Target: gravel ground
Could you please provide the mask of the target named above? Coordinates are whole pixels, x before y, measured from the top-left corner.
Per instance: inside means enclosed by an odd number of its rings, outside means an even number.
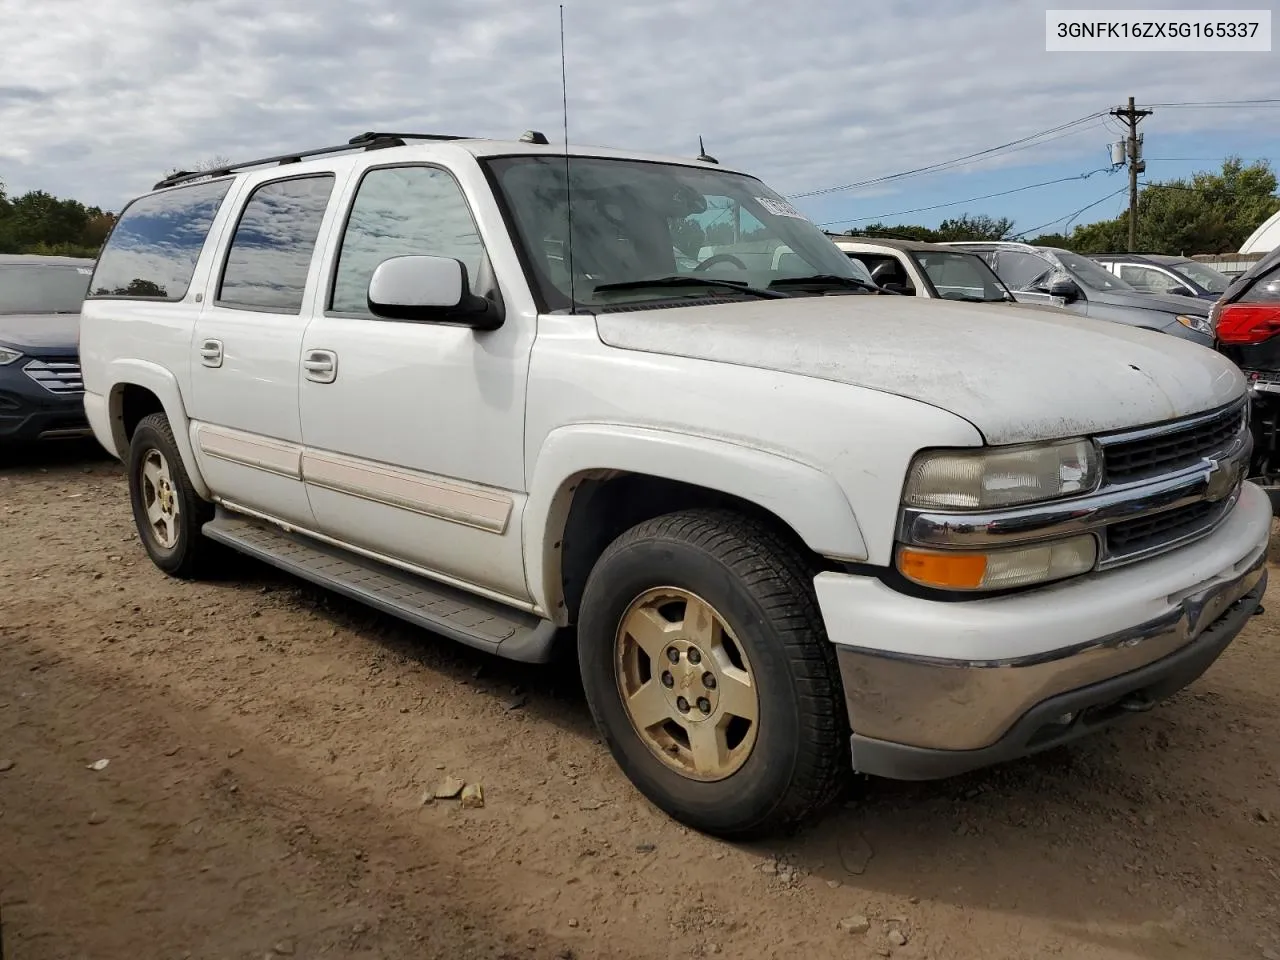
[[[792,839],[733,846],[683,830],[647,805],[620,775],[595,735],[576,679],[566,671],[498,662],[243,560],[222,582],[188,584],[166,579],[147,559],[133,532],[121,469],[89,447],[60,447],[0,462],[0,955],[16,960],[55,958],[471,957],[484,958],[894,957],[957,960],[1031,957],[1280,960],[1280,619],[1263,614],[1200,681],[1159,709],[1076,747],[939,784],[862,783],[843,805]],[[483,808],[423,798],[448,776],[483,785]]]

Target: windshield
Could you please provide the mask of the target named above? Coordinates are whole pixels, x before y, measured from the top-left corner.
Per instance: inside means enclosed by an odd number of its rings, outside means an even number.
[[[911,254],[927,276],[940,298],[988,302],[1010,300],[1007,289],[987,264],[978,256],[966,253],[925,251]]]
[[[1054,254],[1058,260],[1072,275],[1077,282],[1089,289],[1101,292],[1138,292],[1134,287],[1119,278],[1092,260],[1064,250],[1053,250]]]
[[[92,270],[89,265],[76,265],[23,263],[19,264],[0,264],[0,314],[33,314],[78,313],[87,292]]]
[[[1190,280],[1209,293],[1218,294],[1224,293],[1230,281],[1225,275],[1210,267],[1195,261],[1182,261],[1170,265],[1171,269],[1175,272]]]
[[[823,232],[757,179],[734,173],[643,161],[571,157],[568,198],[566,194],[565,157],[519,156],[488,160],[498,190],[512,216],[517,237],[544,309],[560,311],[571,306],[570,290],[577,305],[601,306],[659,300],[682,301],[698,297],[736,297],[733,284],[760,290],[781,279],[814,276],[866,279]],[[684,277],[679,284],[644,286],[639,281]],[[720,285],[699,287],[699,278],[722,281]],[[599,289],[625,283],[627,289]],[[567,243],[572,218],[572,249]]]

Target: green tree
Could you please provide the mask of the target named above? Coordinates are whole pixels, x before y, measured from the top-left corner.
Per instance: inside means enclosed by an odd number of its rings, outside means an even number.
[[[1048,234],[1042,234],[1034,238],[1030,238],[1026,242],[1038,246],[1046,246],[1069,249],[1073,249],[1071,245],[1071,238],[1059,233],[1052,233]]]
[[[995,218],[984,215],[971,216],[963,213],[959,218],[943,220],[934,232],[940,242],[967,240],[999,240],[1009,236],[1015,223],[1007,217]]]
[[[1225,159],[1219,172],[1197,172],[1189,178],[1147,183],[1139,194],[1137,246],[1140,251],[1171,254],[1224,253],[1235,251],[1263,221],[1280,209],[1280,197],[1275,196],[1278,183],[1268,161],[1262,159],[1245,166],[1238,156]],[[1071,236],[1072,248],[1084,253],[1125,252],[1128,241],[1128,210],[1114,218],[1076,227]]]
[[[985,215],[970,215],[966,213],[954,218],[944,220],[935,228],[904,224],[890,225],[877,221],[859,229],[846,230],[846,235],[876,236],[894,238],[903,238],[927,242],[942,242],[968,240],[999,240],[1009,235],[1015,225],[1009,218],[995,218]]]
[[[0,253],[18,254],[25,253],[88,257],[95,257],[115,221],[115,216],[96,207],[88,207],[76,200],[59,198],[38,189],[18,196],[10,196],[0,182]]]

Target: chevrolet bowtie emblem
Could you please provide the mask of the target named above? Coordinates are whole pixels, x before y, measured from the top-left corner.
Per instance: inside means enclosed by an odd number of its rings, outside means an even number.
[[[1228,496],[1234,489],[1241,473],[1241,463],[1234,461],[1211,461],[1211,467],[1207,482],[1206,499],[1211,502],[1219,501]]]

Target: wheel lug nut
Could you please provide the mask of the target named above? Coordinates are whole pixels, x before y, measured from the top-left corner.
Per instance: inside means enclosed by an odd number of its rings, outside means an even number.
[[[709,690],[713,690],[716,689],[717,683],[715,676],[710,672],[705,672],[702,677],[702,682],[705,688]]]
[[[687,654],[689,662],[696,664],[700,662],[701,658],[700,652],[695,648],[690,648]]]
[[[700,697],[697,701],[697,705],[700,711],[704,714],[709,714],[711,710],[711,705],[709,700],[705,697]]]
[[[668,671],[664,671],[661,676],[661,683],[666,687],[671,689],[674,685],[674,676]]]
[[[690,706],[686,698],[682,696],[677,698],[676,706],[683,713],[689,712]]]
[[[669,647],[666,652],[667,659],[673,664],[678,663],[680,656],[679,651],[674,647]]]

